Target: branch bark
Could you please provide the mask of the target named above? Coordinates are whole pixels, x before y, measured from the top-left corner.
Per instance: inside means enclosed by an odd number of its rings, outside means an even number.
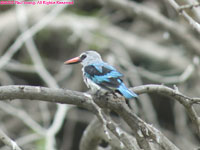
[[[162,29],[169,31],[174,38],[174,39],[178,40],[185,45],[188,49],[192,49],[195,54],[200,55],[199,45],[199,41],[186,30],[188,29],[178,23],[175,22],[169,19],[163,15],[143,5],[141,5],[133,1],[123,0],[125,1],[115,0],[110,0],[106,1],[104,0],[99,2],[104,2],[106,6],[115,7],[125,12],[130,16],[137,16],[148,22],[153,24]],[[199,30],[199,24],[192,20],[187,16],[186,20],[190,21],[191,25],[198,30]],[[169,2],[175,0],[168,0]],[[176,8],[177,6],[177,4],[173,4],[175,5]],[[185,12],[184,15],[186,14]]]
[[[22,150],[17,144],[17,143],[8,137],[4,132],[0,130],[0,140],[8,146],[13,150]]]
[[[68,90],[53,88],[37,87],[31,86],[13,85],[11,86],[4,86],[0,87],[0,100],[10,100],[19,99],[38,100],[56,103],[71,104],[79,106],[87,109],[93,112],[98,116],[98,111],[92,103],[92,99],[102,108],[107,108],[112,110],[118,113],[132,129],[139,145],[144,144],[142,147],[146,149],[150,146],[149,143],[155,143],[163,149],[169,149],[178,150],[178,148],[167,138],[158,130],[151,125],[146,123],[132,112],[128,107],[122,97],[114,98],[112,95],[108,96],[102,95],[104,96],[96,96],[92,97],[90,94],[84,93]],[[153,92],[156,93],[163,94],[167,96],[171,97],[178,101],[184,106],[193,122],[197,126],[198,130],[200,126],[199,123],[199,118],[196,113],[192,105],[195,100],[199,101],[199,98],[191,98],[184,95],[180,93],[177,89],[175,90],[165,86],[161,85],[146,85],[142,86],[138,86],[131,89],[138,94],[149,93]],[[111,128],[108,129],[111,131]],[[106,126],[109,127],[109,125]]]

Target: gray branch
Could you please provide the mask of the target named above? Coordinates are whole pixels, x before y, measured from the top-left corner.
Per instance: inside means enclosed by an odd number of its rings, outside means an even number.
[[[98,113],[97,109],[93,106],[91,101],[92,96],[86,93],[78,92],[69,90],[53,88],[40,87],[36,86],[37,87],[31,86],[14,85],[10,86],[4,86],[0,87],[0,100],[12,100],[16,99],[33,100],[39,100],[49,102],[67,104],[71,104],[79,106],[87,109],[93,112],[97,115]],[[178,148],[167,138],[158,130],[151,125],[147,124],[130,110],[122,99],[122,97],[114,98],[110,95],[111,96],[94,96],[93,98],[96,103],[102,108],[107,108],[112,110],[118,113],[132,129],[139,145],[146,149],[151,145],[149,145],[152,141],[164,149],[169,149],[178,150]],[[184,95],[180,93],[177,89],[175,90],[165,86],[161,85],[146,85],[142,86],[139,86],[131,89],[138,94],[148,93],[152,93],[152,92],[166,95],[173,98],[178,101],[184,106],[193,122],[199,129],[200,125],[198,123],[199,118],[196,113],[192,105],[195,100],[199,101],[199,98],[191,98]],[[108,128],[111,132],[111,126],[110,128],[108,124]]]
[[[22,150],[17,144],[16,142],[11,139],[9,139],[11,138],[7,136],[4,132],[0,130],[0,140],[8,146],[13,150]]]
[[[200,100],[200,98],[191,98],[187,96],[184,95],[177,90],[174,90],[168,87],[161,85],[145,85],[143,86],[139,86],[132,89],[135,91],[135,92],[140,94],[145,93],[156,93],[165,95],[172,98],[176,100],[184,106],[190,118],[195,125],[197,129],[199,137],[200,135],[200,119],[194,109],[193,105],[194,103],[198,103]]]

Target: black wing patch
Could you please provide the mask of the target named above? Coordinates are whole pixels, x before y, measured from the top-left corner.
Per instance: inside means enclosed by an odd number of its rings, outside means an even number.
[[[92,65],[87,65],[89,66],[84,67],[84,71],[91,76],[92,76],[92,77],[96,75],[97,76],[101,76],[111,72],[112,70],[109,69],[102,66],[102,71],[99,71],[96,67]]]
[[[111,90],[115,89],[119,87],[122,81],[120,78],[109,78],[110,81],[109,82],[105,81],[100,83],[99,85],[103,88],[105,88]]]
[[[100,67],[102,68],[97,68],[93,65],[89,65],[84,68],[85,74],[87,77],[100,86],[105,89],[109,90],[113,90],[119,87],[122,81],[119,77],[121,76],[121,74],[115,70],[112,70],[103,66]]]

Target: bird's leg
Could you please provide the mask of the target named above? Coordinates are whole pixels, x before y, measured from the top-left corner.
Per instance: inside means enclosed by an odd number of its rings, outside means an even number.
[[[114,98],[119,98],[119,95],[117,95],[116,91],[111,91],[111,95],[112,94]]]
[[[128,99],[125,99],[125,101],[127,105],[131,110],[132,108],[130,102]]]
[[[121,96],[119,95],[118,94],[116,91],[112,91],[110,90],[105,92],[104,90],[103,94],[101,90],[97,90],[95,94],[95,96],[99,97],[104,96],[113,96],[113,98],[118,98]]]
[[[113,95],[114,95],[114,99],[116,97],[118,97],[116,93],[114,92],[116,91],[112,91],[110,90],[105,93],[106,96]]]
[[[116,93],[113,91],[112,90],[112,94],[116,97],[118,97]]]
[[[108,91],[104,93],[106,94],[104,95],[108,96],[112,93],[109,91]]]

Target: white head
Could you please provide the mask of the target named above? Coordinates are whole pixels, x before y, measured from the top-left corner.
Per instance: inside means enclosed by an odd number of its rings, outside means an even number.
[[[65,64],[73,64],[80,63],[84,66],[86,66],[93,63],[98,62],[102,62],[102,60],[100,54],[95,51],[87,51],[83,53],[78,57],[73,58],[65,62]]]
[[[81,64],[84,66],[91,64],[91,63],[100,62],[102,61],[100,54],[94,51],[87,51],[83,53],[80,55],[81,60]]]

